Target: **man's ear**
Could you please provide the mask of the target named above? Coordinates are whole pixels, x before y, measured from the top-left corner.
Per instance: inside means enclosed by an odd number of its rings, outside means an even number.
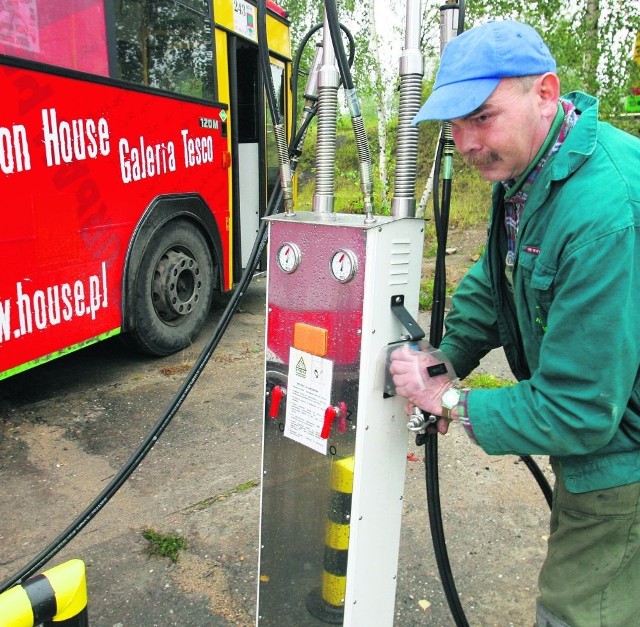
[[[541,106],[545,112],[551,117],[555,116],[557,109],[557,105],[560,95],[560,85],[558,76],[554,73],[548,72],[538,78],[536,82],[536,91],[539,98]]]

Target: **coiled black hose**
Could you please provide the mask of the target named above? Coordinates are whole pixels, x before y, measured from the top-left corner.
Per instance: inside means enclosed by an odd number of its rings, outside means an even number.
[[[0,585],[0,593],[32,576],[83,530],[109,501],[141,463],[167,427],[192,389],[218,345],[230,323],[233,316],[252,279],[266,242],[266,222],[262,221],[247,266],[211,337],[200,354],[164,413],[154,426],[140,445],[111,481],[92,502],[62,533],[23,568]],[[269,213],[275,212],[282,204],[282,192],[277,184],[271,196]]]
[[[32,576],[79,534],[110,500],[141,463],[173,419],[198,379],[217,347],[228,327],[234,314],[252,279],[267,241],[266,235],[267,223],[262,221],[245,269],[213,333],[163,414],[159,419],[139,446],[110,482],[75,520],[44,549],[19,571],[0,584],[0,594],[8,589]],[[271,215],[281,211],[283,204],[283,197],[280,181],[277,181],[268,203],[266,215]],[[265,84],[270,82],[273,98],[270,107],[272,115],[276,109],[267,51],[267,64],[261,64]]]
[[[444,159],[452,159],[454,147],[449,125],[446,121],[442,127],[435,159],[434,172],[433,200],[437,247],[433,294],[433,301],[430,331],[430,343],[435,347],[439,346],[443,336],[446,292],[446,248],[452,187],[450,160],[446,167],[442,182],[442,196],[440,192],[441,165]],[[434,553],[446,598],[453,618],[458,627],[468,627],[468,623],[457,592],[449,561],[442,521],[439,482],[437,430],[427,429],[426,433],[417,437],[417,444],[426,444],[425,461],[425,475],[429,517]],[[552,490],[545,476],[532,458],[528,456],[519,457],[531,472],[539,485],[550,508],[552,504]],[[458,35],[464,30],[465,0],[460,0],[459,8]]]

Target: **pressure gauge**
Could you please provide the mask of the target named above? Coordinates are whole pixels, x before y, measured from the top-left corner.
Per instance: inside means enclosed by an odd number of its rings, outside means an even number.
[[[286,242],[280,246],[277,252],[276,260],[279,267],[286,273],[293,273],[299,267],[301,260],[301,252],[299,247],[293,243]]]
[[[347,249],[340,249],[332,256],[331,263],[331,271],[334,278],[341,283],[347,283],[353,279],[357,271],[357,259],[354,253]]]

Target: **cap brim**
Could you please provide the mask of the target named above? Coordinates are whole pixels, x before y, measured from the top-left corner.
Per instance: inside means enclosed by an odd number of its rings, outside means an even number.
[[[502,79],[498,78],[484,78],[452,83],[436,88],[428,98],[412,121],[413,126],[427,120],[448,120],[463,117],[477,109],[486,101]]]

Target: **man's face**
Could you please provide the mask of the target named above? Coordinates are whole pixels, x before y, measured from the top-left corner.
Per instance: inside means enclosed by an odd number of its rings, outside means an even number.
[[[452,135],[457,148],[467,163],[475,167],[486,180],[497,182],[516,178],[523,173],[537,153],[547,135],[550,125],[543,103],[537,96],[537,80],[503,79],[482,106],[467,116],[451,120]]]

